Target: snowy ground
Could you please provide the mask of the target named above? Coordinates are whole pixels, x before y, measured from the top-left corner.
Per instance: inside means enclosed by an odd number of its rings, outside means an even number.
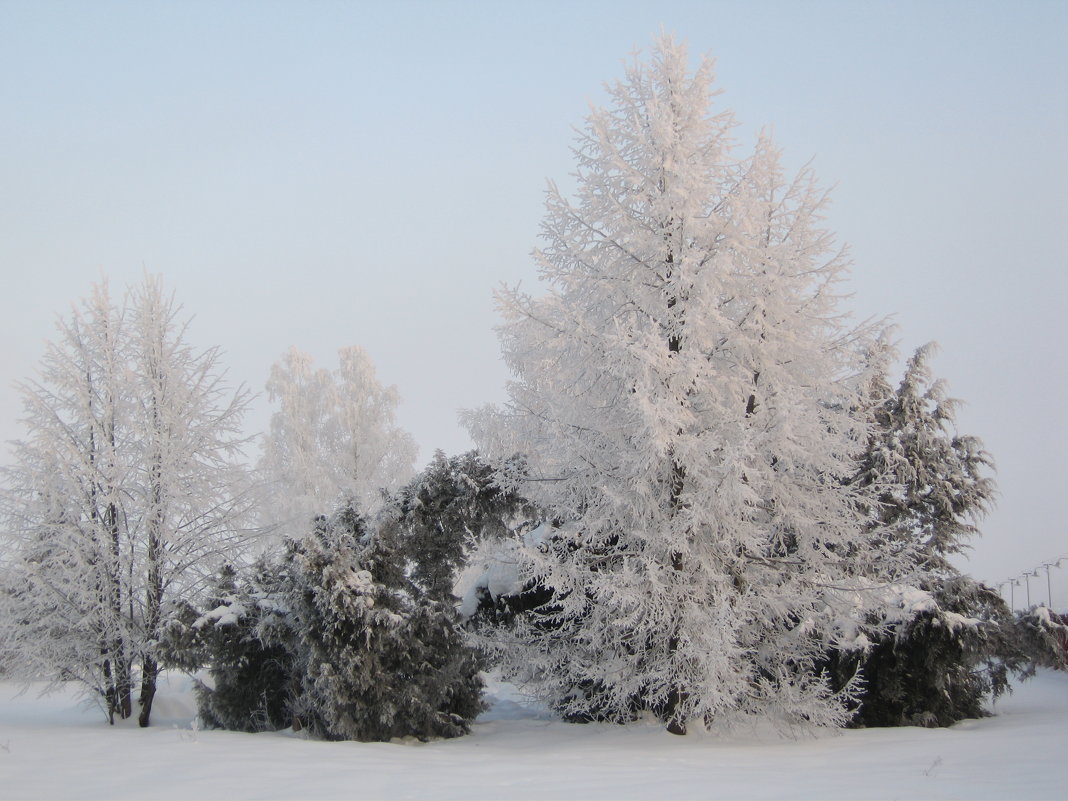
[[[14,685],[0,683],[0,798],[35,799],[406,799],[557,799],[732,798],[907,799],[1068,798],[1068,674],[1042,673],[999,704],[998,717],[965,722],[950,729],[873,729],[785,739],[768,734],[672,736],[651,723],[625,727],[565,724],[522,702],[506,684],[491,687],[492,708],[475,725],[472,736],[433,743],[360,744],[312,742],[290,732],[254,734],[196,730],[191,724],[194,711],[184,676],[170,676],[156,703],[153,728],[141,731],[132,723],[109,728],[96,708],[86,709],[68,692],[39,699],[32,691],[17,697]]]

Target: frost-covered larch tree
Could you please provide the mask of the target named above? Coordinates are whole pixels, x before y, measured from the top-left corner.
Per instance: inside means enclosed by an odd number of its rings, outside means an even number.
[[[78,681],[98,700],[110,719],[131,717],[135,670],[140,671],[140,725],[149,724],[158,666],[158,638],[175,599],[194,596],[224,558],[236,558],[247,533],[248,480],[239,460],[242,442],[239,425],[248,394],[228,387],[218,366],[218,350],[197,351],[186,342],[180,311],[155,277],[146,276],[141,286],[128,293],[122,305],[113,304],[105,285],[95,286],[89,297],[58,323],[59,338],[47,346],[38,381],[21,385],[28,437],[14,444],[15,465],[4,471],[4,513],[11,544],[5,579],[17,591],[8,593],[1,619],[20,676]]]
[[[272,369],[267,388],[270,399],[279,405],[272,417],[260,466],[268,496],[263,506],[264,524],[278,526],[280,535],[302,537],[317,515],[325,514],[340,504],[352,502],[367,515],[379,510],[387,494],[400,488],[413,474],[418,449],[413,437],[395,424],[395,412],[400,399],[396,388],[379,384],[373,364],[365,349],[355,346],[339,350],[339,368],[335,371],[314,367],[311,357],[293,347]]]
[[[558,525],[522,549],[521,578],[550,597],[502,643],[501,631],[488,638],[511,674],[567,716],[627,720],[640,708],[652,709],[673,733],[685,733],[687,721],[759,714],[790,722],[841,724],[850,687],[835,695],[815,668],[825,643],[850,628],[834,590],[853,587],[853,554],[866,551],[865,531],[849,480],[866,436],[865,423],[850,413],[860,333],[843,322],[834,288],[848,264],[819,222],[825,200],[808,169],[787,180],[776,150],[765,136],[749,158],[737,158],[731,146],[732,114],[713,109],[712,62],[707,59],[690,75],[685,47],[667,37],[658,40],[651,61],[634,61],[610,91],[611,107],[593,110],[575,148],[579,196],[571,202],[549,185],[542,249],[534,253],[549,294],[500,293],[502,351],[516,378],[508,387],[510,402],[467,416],[475,440],[489,459],[525,454],[528,470],[517,479],[519,492],[539,504]]]

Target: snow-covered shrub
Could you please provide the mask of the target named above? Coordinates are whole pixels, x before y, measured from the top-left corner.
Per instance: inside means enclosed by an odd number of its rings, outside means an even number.
[[[852,726],[947,726],[962,719],[987,716],[987,704],[1009,689],[1009,673],[1026,669],[1027,662],[1013,635],[1010,610],[996,591],[962,574],[943,580],[926,593],[915,589],[895,608],[887,609],[888,628],[871,630],[863,647],[833,651],[825,667],[842,683],[851,680],[859,673],[863,678]]]
[[[1044,606],[1036,606],[1017,614],[1015,623],[1016,641],[1034,666],[1068,671],[1068,615],[1060,615]]]
[[[282,601],[285,583],[278,567],[261,560],[249,570],[250,576],[240,577],[230,565],[222,570],[203,613],[186,604],[166,631],[165,650],[167,665],[191,671],[207,668],[208,681],[198,680],[196,690],[200,719],[206,727],[249,732],[280,730],[293,724],[290,706],[294,685],[296,654],[292,619]]]
[[[406,564],[387,539],[368,529],[367,521],[348,503],[329,517],[319,516],[311,533],[299,540],[286,540],[282,557],[270,562],[260,560],[245,577],[225,570],[205,611],[186,606],[167,633],[169,664],[188,670],[208,668],[210,678],[198,687],[201,717],[205,725],[242,731],[259,731],[293,726],[325,739],[388,740],[397,737],[451,737],[465,734],[482,707],[481,657],[466,642],[454,602],[432,599],[405,575]]]
[[[368,534],[366,521],[347,505],[330,517],[320,519],[311,535],[290,544],[286,559],[292,566],[293,584],[287,594],[299,641],[298,691],[292,705],[295,714],[312,733],[327,739],[388,740],[397,737],[453,737],[467,733],[471,722],[482,709],[480,661],[475,651],[466,644],[454,605],[427,597],[405,576],[403,560],[380,538]]]
[[[513,490],[502,488],[495,479],[495,470],[474,451],[450,458],[438,450],[427,467],[395,495],[380,525],[384,536],[390,539],[409,566],[408,574],[426,596],[442,602],[453,600],[457,581],[467,562],[469,552],[484,542],[511,541],[536,515],[531,505]]]

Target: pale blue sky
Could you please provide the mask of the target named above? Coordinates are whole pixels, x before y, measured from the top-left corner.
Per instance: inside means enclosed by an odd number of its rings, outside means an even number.
[[[261,390],[271,363],[293,344],[332,366],[338,346],[361,344],[371,352],[384,382],[397,384],[405,400],[399,418],[424,447],[454,453],[470,447],[455,410],[502,399],[506,371],[498,360],[492,290],[499,282],[535,284],[529,252],[536,243],[545,178],[568,182],[572,131],[635,46],[644,49],[662,27],[717,58],[721,102],[737,113],[743,147],[767,124],[794,168],[813,158],[817,175],[835,191],[829,224],[854,251],[853,309],[859,317],[895,313],[906,351],[932,338],[943,344],[934,369],[967,404],[960,414],[961,431],[982,436],[998,461],[1002,497],[967,568],[993,582],[1068,552],[1061,498],[1068,470],[1064,414],[1068,377],[1065,366],[1068,187],[1068,3],[1060,2],[347,2],[0,2],[0,264],[6,289],[0,301],[0,440],[21,437],[19,404],[10,384],[33,373],[56,317],[105,273],[118,291],[146,269],[162,273],[195,320],[190,337],[202,346],[221,345],[233,378]],[[1068,603],[1067,569],[1054,572],[1054,586]],[[264,400],[248,423],[263,428],[268,411]]]

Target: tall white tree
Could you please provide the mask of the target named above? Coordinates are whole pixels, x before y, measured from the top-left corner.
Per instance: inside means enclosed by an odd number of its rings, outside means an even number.
[[[339,369],[314,368],[312,358],[293,347],[273,366],[267,388],[270,399],[278,404],[265,440],[260,466],[268,496],[262,507],[266,523],[277,526],[282,534],[298,537],[308,533],[314,516],[326,514],[351,501],[363,514],[372,514],[380,508],[385,494],[400,488],[413,474],[418,448],[413,437],[395,424],[395,414],[400,398],[396,388],[381,386],[368,353],[355,345],[339,350]]]
[[[663,36],[646,64],[636,58],[611,91],[611,107],[593,110],[575,148],[579,196],[571,202],[550,184],[543,230],[546,246],[534,254],[550,293],[540,298],[505,290],[498,298],[506,320],[499,331],[505,356],[515,375],[507,405],[467,416],[475,441],[490,458],[526,455],[527,473],[499,476],[545,508],[557,527],[522,550],[524,580],[548,593],[549,601],[520,623],[511,643],[500,649],[507,668],[565,714],[625,719],[640,707],[651,708],[676,733],[685,733],[687,720],[758,713],[814,723],[838,724],[846,714],[815,668],[827,643],[849,631],[836,598],[856,599],[852,553],[864,550],[866,531],[848,480],[866,436],[865,423],[852,415],[859,332],[841,318],[834,289],[848,263],[819,221],[825,200],[808,169],[788,181],[770,140],[762,137],[753,155],[739,160],[732,151],[730,112],[713,110],[712,63],[706,58],[691,76],[685,47]]]
[[[6,639],[22,675],[77,679],[101,704],[111,720],[131,716],[135,674],[140,672],[140,725],[149,724],[158,668],[157,644],[172,601],[193,594],[224,558],[234,559],[247,535],[248,479],[241,462],[240,422],[248,393],[228,388],[218,367],[218,350],[197,351],[187,343],[179,308],[163,291],[159,279],[147,275],[142,285],[130,291],[120,307],[114,304],[103,284],[58,324],[60,339],[48,345],[38,381],[22,385],[27,438],[14,444],[15,465],[4,470],[4,512],[13,553],[6,566],[7,589],[2,619]]]
[[[4,610],[0,618],[10,659],[17,672],[54,676],[64,672],[93,690],[109,716],[129,717],[132,710],[132,666],[136,653],[129,610],[129,561],[124,514],[128,469],[128,431],[123,424],[133,404],[123,354],[125,347],[125,312],[113,304],[106,283],[97,285],[66,319],[57,320],[58,339],[47,344],[37,381],[20,384],[28,438],[12,443],[15,466],[4,469],[4,509],[7,535],[13,538],[6,549]]]
[[[151,644],[160,638],[168,601],[213,575],[221,559],[235,560],[251,535],[247,513],[251,500],[251,487],[242,457],[245,440],[240,423],[250,395],[246,390],[231,391],[218,367],[219,349],[197,350],[186,341],[187,324],[172,295],[165,295],[160,278],[149,276],[131,295],[132,346],[130,356],[137,405],[132,419],[140,449],[133,474],[140,511],[131,541],[143,549],[144,580],[142,626],[145,639]],[[140,725],[147,725],[159,667],[152,647],[143,649]]]

